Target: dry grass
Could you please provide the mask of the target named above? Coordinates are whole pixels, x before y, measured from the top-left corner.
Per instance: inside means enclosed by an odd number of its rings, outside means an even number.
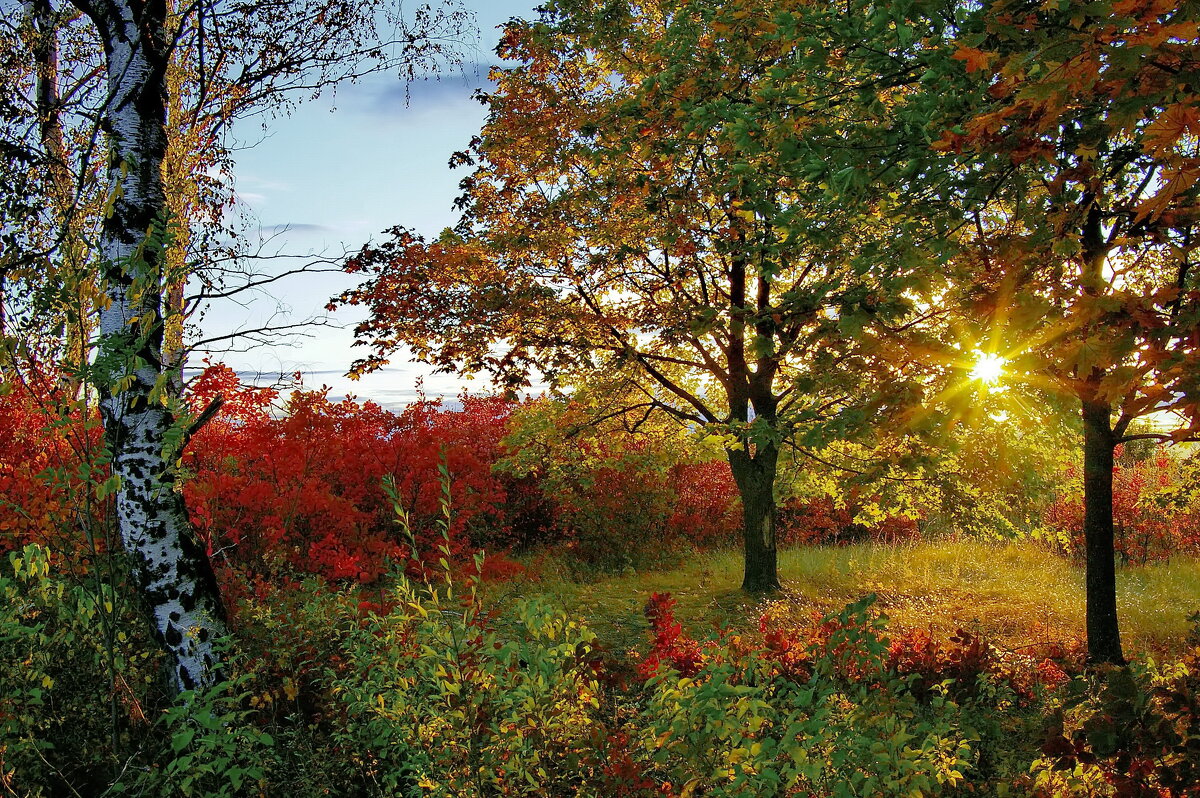
[[[871,591],[877,594],[880,607],[898,627],[927,629],[946,636],[959,627],[982,633],[1001,648],[1012,649],[1052,642],[1067,643],[1084,638],[1084,575],[1080,566],[1032,544],[967,542],[922,542],[896,546],[865,544],[842,547],[804,547],[781,552],[779,565],[784,588],[772,610],[793,613],[835,610]],[[519,595],[539,595],[581,615],[609,647],[620,650],[643,643],[647,627],[641,610],[652,592],[670,592],[678,602],[677,616],[694,635],[705,636],[716,626],[728,625],[748,632],[766,605],[740,592],[741,554],[732,551],[697,554],[677,569],[609,577],[582,584],[563,577],[553,561],[541,562],[542,578],[494,586],[492,600],[500,602]],[[1200,610],[1200,558],[1179,558],[1169,563],[1117,570],[1123,638],[1129,654],[1170,654],[1181,646],[1188,632],[1187,615]]]

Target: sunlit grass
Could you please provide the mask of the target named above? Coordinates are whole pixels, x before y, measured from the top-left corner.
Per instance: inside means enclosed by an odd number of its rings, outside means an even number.
[[[898,627],[922,628],[945,636],[960,628],[981,632],[1003,649],[1016,649],[1052,642],[1067,643],[1084,637],[1084,574],[1081,566],[1032,544],[967,542],[924,542],[897,546],[865,544],[842,547],[803,547],[780,552],[779,567],[784,586],[781,611],[800,613],[833,611],[871,591],[879,595],[878,605]],[[743,631],[753,631],[762,605],[738,590],[742,572],[739,551],[694,554],[680,568],[607,577],[590,583],[576,583],[557,571],[555,560],[542,560],[542,579],[491,587],[497,601],[521,595],[539,595],[583,616],[608,647],[621,650],[644,642],[646,625],[641,611],[651,593],[667,591],[678,601],[677,616],[692,634],[703,635],[722,623]],[[1129,653],[1171,652],[1180,648],[1188,632],[1187,616],[1200,609],[1200,559],[1180,557],[1169,563],[1117,569],[1123,639]]]

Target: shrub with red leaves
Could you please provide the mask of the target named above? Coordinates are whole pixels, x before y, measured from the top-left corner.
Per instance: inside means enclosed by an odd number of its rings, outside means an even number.
[[[916,521],[900,516],[889,516],[875,524],[867,525],[853,522],[859,507],[852,494],[848,503],[838,506],[831,497],[790,500],[779,511],[778,533],[780,543],[804,545],[842,545],[867,541],[872,541],[891,544],[916,539],[920,534]]]
[[[44,546],[56,556],[56,568],[85,567],[88,557],[104,549],[104,535],[96,533],[105,527],[107,503],[96,498],[96,487],[109,476],[103,461],[103,434],[97,413],[62,395],[53,374],[30,380],[9,379],[0,385],[0,553],[34,543]],[[81,522],[91,526],[87,534],[80,527]]]
[[[450,545],[453,558],[464,563],[480,543],[502,548],[511,537],[502,511],[506,497],[502,481],[491,473],[511,405],[499,399],[464,397],[462,411],[449,411],[436,402],[421,400],[394,414],[371,402],[331,401],[326,390],[294,392],[278,418],[269,411],[275,392],[238,387],[235,374],[221,365],[208,368],[190,395],[197,407],[218,391],[227,399],[220,415],[194,438],[186,462],[195,474],[184,487],[195,526],[218,563],[269,574],[281,567],[334,580],[375,581],[392,562],[406,562],[412,557],[381,483],[386,474],[395,480],[396,493],[409,518],[422,557],[430,558],[440,542],[442,487],[438,466],[444,461],[450,475]],[[486,568],[504,570],[499,555]]]
[[[667,531],[670,536],[687,540],[698,546],[718,545],[732,541],[742,522],[740,498],[728,462],[723,459],[708,462],[675,464],[670,471],[669,484],[674,487],[674,510],[667,522]]]
[[[1078,688],[1066,711],[1060,709],[1050,718],[1042,748],[1043,760],[1037,763],[1040,769],[1056,773],[1098,774],[1118,798],[1197,798],[1200,794],[1200,646],[1196,646],[1177,664],[1156,672],[1153,666],[1109,669],[1102,672],[1087,693],[1087,685],[1079,681],[1071,685]]]
[[[663,666],[670,667],[685,677],[695,676],[704,661],[700,643],[683,634],[681,624],[675,619],[674,610],[676,603],[669,593],[652,593],[645,607],[645,615],[650,624],[653,639],[650,652],[638,665],[639,673],[645,680],[657,674]]]
[[[1122,446],[1117,446],[1113,473],[1113,514],[1116,552],[1125,562],[1138,564],[1167,559],[1175,553],[1200,551],[1200,509],[1195,506],[1161,506],[1151,498],[1152,494],[1174,486],[1180,481],[1180,463],[1170,455],[1164,447],[1159,447],[1148,457],[1138,460],[1125,456]],[[1061,532],[1069,539],[1072,552],[1081,556],[1084,550],[1082,530],[1083,504],[1079,490],[1056,498],[1046,509],[1043,519],[1047,525]],[[1071,467],[1065,474],[1066,479],[1078,481],[1078,468]]]

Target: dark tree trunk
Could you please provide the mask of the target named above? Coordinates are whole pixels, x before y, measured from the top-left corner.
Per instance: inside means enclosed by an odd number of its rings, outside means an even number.
[[[1106,402],[1086,399],[1082,404],[1082,416],[1084,431],[1084,512],[1083,531],[1086,549],[1086,626],[1089,663],[1101,663],[1124,664],[1118,621],[1115,580],[1112,476],[1115,444],[1111,421],[1111,406]]]
[[[730,450],[728,456],[733,476],[737,485],[743,506],[745,571],[742,589],[757,594],[781,588],[777,570],[776,513],[774,489],[779,449],[773,445],[757,447],[753,453],[746,450]]]
[[[65,368],[59,376],[74,394],[79,388],[78,374],[87,361],[94,309],[89,298],[95,279],[86,273],[78,227],[78,197],[70,167],[62,118],[62,99],[59,92],[59,29],[63,20],[49,0],[34,0],[30,4],[32,25],[36,36],[33,49],[36,83],[35,98],[40,140],[48,176],[48,193],[59,229],[59,282],[67,289],[64,296],[69,297],[62,309],[65,325]]]

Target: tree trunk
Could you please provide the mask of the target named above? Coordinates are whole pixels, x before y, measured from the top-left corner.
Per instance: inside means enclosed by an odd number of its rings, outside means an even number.
[[[74,394],[81,383],[78,377],[88,360],[89,341],[94,329],[94,308],[90,299],[96,278],[87,273],[86,250],[78,230],[78,194],[71,171],[62,119],[62,101],[59,91],[59,50],[58,31],[61,24],[60,16],[49,0],[32,0],[29,5],[36,40],[33,49],[36,83],[35,95],[40,144],[46,160],[48,193],[60,232],[58,282],[66,288],[62,310],[65,339],[64,362],[67,366],[60,375]]]
[[[728,455],[732,473],[738,488],[743,507],[745,569],[742,589],[753,594],[775,590],[781,587],[777,571],[776,516],[774,489],[779,449],[774,445],[757,447],[753,454],[747,450],[729,450]]]
[[[172,687],[182,690],[212,685],[219,676],[219,659],[214,645],[225,632],[225,615],[210,563],[194,540],[181,493],[175,488],[169,440],[178,423],[164,401],[169,377],[162,363],[164,234],[167,217],[161,170],[167,144],[165,75],[171,48],[166,31],[165,5],[160,1],[119,0],[75,1],[96,23],[106,52],[109,98],[103,115],[112,150],[109,168],[111,212],[104,222],[101,235],[101,267],[108,302],[100,317],[96,377],[106,438],[111,450],[113,474],[121,479],[116,496],[117,523],[122,542],[132,561],[133,580],[142,597],[156,637],[173,658]]]
[[[1115,579],[1112,475],[1114,462],[1114,439],[1111,423],[1111,406],[1105,401],[1085,400],[1082,404],[1082,416],[1084,431],[1084,512],[1083,531],[1086,549],[1086,626],[1089,663],[1124,664],[1118,624]]]

